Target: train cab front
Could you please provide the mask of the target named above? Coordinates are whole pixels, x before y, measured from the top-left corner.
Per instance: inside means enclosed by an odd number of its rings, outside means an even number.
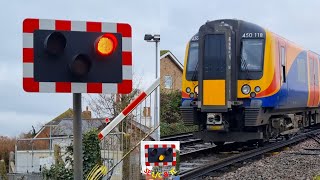
[[[254,95],[251,90],[250,83],[262,77],[263,52],[264,42],[263,37],[265,37],[263,29],[257,27],[250,30],[250,26],[241,26],[241,21],[235,20],[220,20],[208,22],[199,29],[199,54],[198,77],[199,89],[197,105],[197,119],[199,126],[199,132],[196,132],[196,136],[206,141],[218,143],[235,141],[238,142],[243,142],[254,139],[263,139],[263,133],[255,131],[250,132],[245,126],[244,113],[246,105],[250,102]],[[239,35],[246,36],[245,32],[257,33],[258,38],[245,38]],[[238,93],[238,85],[243,84],[241,88],[242,92],[244,98],[239,98]]]
[[[182,117],[182,119],[185,125],[192,125],[197,123],[193,115],[196,111],[198,95],[198,53],[199,45],[198,41],[199,39],[198,34],[195,34],[188,43],[186,49],[186,51],[184,61],[184,66],[182,80],[182,88],[181,93],[182,99],[180,108],[180,112]]]

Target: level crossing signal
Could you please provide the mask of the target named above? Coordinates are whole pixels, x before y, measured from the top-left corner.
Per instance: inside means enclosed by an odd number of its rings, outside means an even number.
[[[176,164],[176,148],[175,144],[148,144],[150,145],[145,145],[145,160],[146,166],[169,166],[167,165],[175,166]]]
[[[131,92],[132,88],[132,52],[131,27],[129,24],[117,23],[94,22],[58,20],[38,19],[25,19],[23,23],[23,87],[25,91],[30,92],[69,93],[115,93],[126,94]]]

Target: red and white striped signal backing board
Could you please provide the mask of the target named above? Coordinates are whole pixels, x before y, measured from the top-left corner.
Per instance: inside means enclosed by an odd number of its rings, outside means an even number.
[[[176,145],[174,144],[146,144],[144,150],[145,148],[145,162],[146,166],[175,166],[176,164]],[[172,148],[173,161],[171,162],[152,162],[154,163],[148,162],[148,155],[149,157],[148,150],[150,148]]]
[[[35,92],[58,93],[112,93],[127,94],[132,91],[132,36],[131,25],[122,23],[98,22],[75,21],[63,20],[37,19],[32,19],[28,18],[23,21],[23,52],[22,56],[23,64],[23,89],[27,92]],[[122,34],[122,83],[89,83],[67,82],[36,82],[34,79],[34,56],[33,33],[36,30],[50,30],[71,31],[94,32],[117,33]]]

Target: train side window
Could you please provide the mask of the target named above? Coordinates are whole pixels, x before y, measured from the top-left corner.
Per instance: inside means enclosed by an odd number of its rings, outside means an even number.
[[[281,62],[282,79],[282,83],[283,81],[285,84],[286,80],[286,56],[285,47],[281,46],[280,54]]]
[[[299,58],[297,62],[298,70],[298,81],[304,83],[307,81],[307,76],[306,72],[307,66],[306,68],[306,63],[305,59],[301,58],[300,59]]]
[[[316,60],[317,59],[310,58],[309,60],[310,64],[309,67],[310,65],[310,69],[309,73],[312,73],[309,75],[313,78],[311,78],[311,83],[315,83],[313,84],[318,85],[318,70],[317,66],[318,68],[318,64]]]
[[[319,83],[319,77],[318,66],[318,62],[316,59],[314,62],[314,68],[315,72],[314,73],[315,79],[315,83],[318,87]]]
[[[316,85],[320,86],[319,85],[319,74],[320,76],[319,71],[319,66],[320,60],[319,62],[320,58],[319,56],[318,59],[316,62],[315,69],[315,73],[316,71],[315,75],[316,79],[315,77],[316,81]]]

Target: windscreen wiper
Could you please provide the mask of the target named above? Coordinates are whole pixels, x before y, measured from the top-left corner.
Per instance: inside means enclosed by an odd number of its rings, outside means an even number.
[[[194,69],[193,74],[191,80],[194,81],[199,79],[197,79],[198,67],[198,62],[200,61],[198,61],[195,68]]]
[[[243,55],[240,56],[241,64],[241,70],[243,66],[246,73],[246,78],[249,80],[251,80],[249,70],[248,69],[246,60],[241,56]]]

